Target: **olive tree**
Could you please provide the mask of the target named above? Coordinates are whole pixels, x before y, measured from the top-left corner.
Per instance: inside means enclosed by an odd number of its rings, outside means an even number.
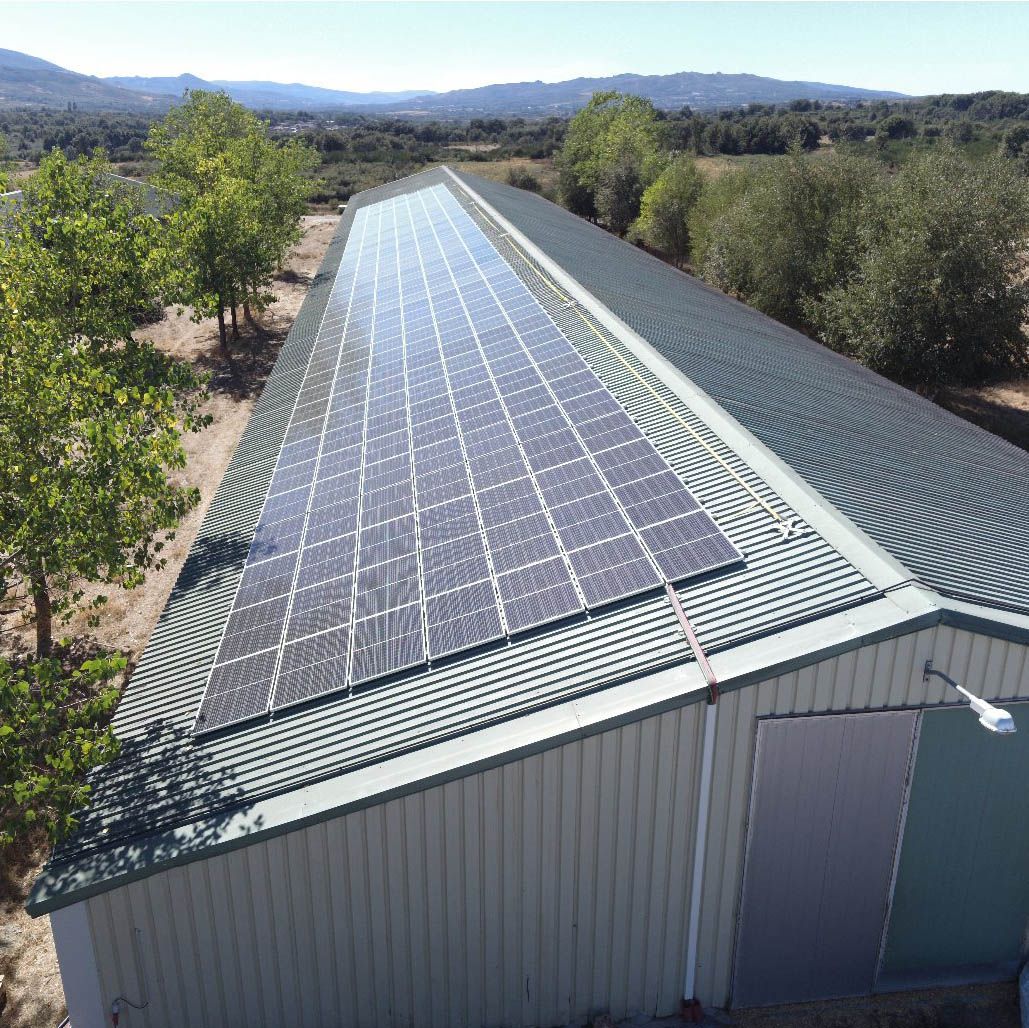
[[[637,229],[647,243],[664,253],[680,265],[688,258],[690,251],[690,217],[702,191],[702,179],[694,161],[683,157],[673,161],[643,193]]]
[[[884,176],[880,166],[869,160],[839,153],[817,161],[795,150],[788,155],[739,171],[725,183],[710,186],[710,199],[701,198],[694,223],[694,263],[704,278],[774,317],[799,327],[810,328],[809,301],[845,279],[853,265],[857,235],[867,201],[882,187]]]
[[[1023,327],[1029,314],[1029,286],[1024,277],[1024,257],[1029,231],[1029,183],[1000,155],[972,163],[951,148],[941,148],[910,160],[866,209],[854,271],[846,282],[829,291],[813,309],[813,319],[826,342],[895,380],[930,393],[943,383],[974,383],[986,377],[1024,368],[1027,343]]]

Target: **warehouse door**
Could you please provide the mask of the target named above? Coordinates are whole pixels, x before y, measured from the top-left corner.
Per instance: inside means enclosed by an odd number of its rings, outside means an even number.
[[[923,715],[883,966],[878,987],[886,989],[1015,977],[1029,932],[1029,704],[1004,704],[1016,720],[1017,735],[998,736],[984,730],[966,706],[926,711]]]
[[[889,894],[917,715],[914,711],[770,719],[759,723],[734,976],[733,1005],[753,1006],[869,993],[873,987]]]

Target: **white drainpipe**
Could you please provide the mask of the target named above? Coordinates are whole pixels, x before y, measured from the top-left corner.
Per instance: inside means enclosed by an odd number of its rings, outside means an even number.
[[[683,995],[685,1002],[690,1005],[696,997],[695,992],[699,932],[705,852],[709,821],[713,774],[714,750],[718,704],[713,702],[706,705],[704,725],[698,818],[694,850],[687,940],[686,973]]]

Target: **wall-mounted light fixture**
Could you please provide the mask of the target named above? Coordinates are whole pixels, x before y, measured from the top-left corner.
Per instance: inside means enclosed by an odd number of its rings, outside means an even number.
[[[969,702],[972,710],[979,715],[980,724],[989,731],[999,734],[1013,734],[1017,731],[1012,716],[1005,710],[995,707],[985,700],[974,695],[944,673],[933,668],[932,660],[927,660],[924,667],[923,678],[927,681],[932,676],[938,677],[962,694]]]

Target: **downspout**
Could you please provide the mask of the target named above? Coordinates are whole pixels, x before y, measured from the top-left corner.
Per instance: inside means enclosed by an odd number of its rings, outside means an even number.
[[[672,585],[667,583],[666,591],[695,657],[708,685],[708,698],[704,720],[699,803],[696,835],[693,855],[689,913],[687,930],[686,971],[683,990],[682,1009],[683,1019],[699,1023],[703,1017],[703,1010],[695,992],[704,865],[710,816],[715,738],[717,722],[718,683],[706,655]]]

